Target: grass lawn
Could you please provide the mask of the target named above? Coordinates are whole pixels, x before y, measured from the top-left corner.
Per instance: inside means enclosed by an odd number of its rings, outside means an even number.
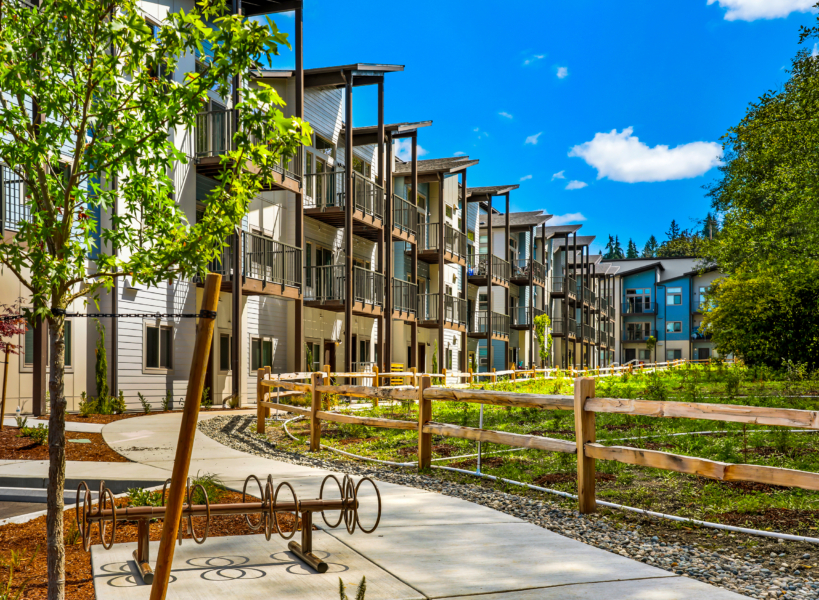
[[[597,464],[597,499],[693,518],[819,537],[819,492],[740,482],[721,482],[699,477],[599,460]],[[598,443],[651,449],[733,463],[755,464],[819,472],[819,433],[803,433],[784,428],[704,421],[607,414],[597,414]],[[740,366],[688,366],[665,372],[597,379],[596,396],[603,397],[686,401],[819,410],[819,382],[798,372],[783,373],[759,372]],[[509,448],[483,443],[482,471],[495,476],[576,493],[576,456],[533,450],[498,452]],[[417,436],[416,432],[323,422],[322,443],[355,454],[398,462],[414,462],[417,458]],[[484,406],[483,428],[574,440],[574,412]],[[433,464],[475,470],[476,458],[461,456],[477,453],[477,443],[466,440],[433,436]],[[469,403],[433,402],[433,421],[475,427],[479,426],[479,405]],[[495,389],[546,394],[571,394],[571,379],[500,382]],[[406,420],[418,420],[414,403],[383,405],[356,409],[341,404],[341,412]],[[283,450],[306,452],[309,431],[305,420],[288,425],[300,442],[290,440],[275,421],[267,431]],[[479,480],[468,475],[433,469],[438,477],[474,483]],[[538,494],[509,484],[485,482],[515,493]],[[343,459],[343,455],[322,451],[327,458]]]

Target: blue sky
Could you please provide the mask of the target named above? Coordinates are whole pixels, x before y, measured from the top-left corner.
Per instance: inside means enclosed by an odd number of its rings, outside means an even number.
[[[650,233],[662,240],[672,218],[689,228],[710,209],[703,187],[717,178],[721,136],[744,115],[747,105],[767,90],[779,88],[787,80],[785,71],[798,48],[798,26],[814,23],[817,16],[807,10],[815,0],[577,0],[497,3],[480,0],[419,0],[407,3],[360,0],[354,8],[307,0],[305,10],[305,63],[307,68],[362,62],[403,64],[405,72],[386,75],[386,122],[433,120],[418,138],[426,159],[464,153],[481,161],[469,174],[469,186],[521,183],[520,189],[512,193],[512,210],[540,210],[583,222],[582,234],[597,235],[596,251],[604,245],[608,234],[619,234],[624,247],[631,236],[641,249]],[[375,88],[359,88],[354,109],[355,127],[376,123]],[[293,19],[281,14],[275,19],[281,30],[291,31]],[[293,66],[292,55],[284,51],[273,67]]]

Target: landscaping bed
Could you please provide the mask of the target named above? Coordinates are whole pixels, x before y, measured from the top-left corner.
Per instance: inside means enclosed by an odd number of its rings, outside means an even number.
[[[99,433],[76,432],[66,431],[66,461],[126,462],[130,461],[110,448]],[[20,429],[15,427],[4,427],[0,434],[0,460],[49,460],[48,444],[41,444],[32,438],[22,436]]]
[[[46,529],[46,517],[42,516],[25,523],[0,525],[0,580],[5,585],[9,576],[8,564],[16,553],[19,557],[19,566],[14,569],[12,588],[15,594],[21,584],[27,581],[21,600],[41,600],[47,598]],[[66,553],[66,584],[65,597],[71,600],[94,600],[95,596],[92,573],[90,552],[84,552],[76,525],[74,509],[68,509],[64,514]],[[247,526],[244,516],[213,516],[210,524],[209,537],[245,535],[263,535]],[[137,522],[117,523],[115,543],[137,542]],[[223,489],[218,494],[217,501],[223,503],[237,503],[242,501],[242,493]],[[156,521],[150,524],[150,539],[155,542],[161,538],[162,521]],[[294,516],[281,513],[279,519],[283,530],[292,532]],[[194,544],[187,532],[187,523],[184,519],[181,525],[184,543]],[[201,535],[204,518],[194,518],[193,523],[197,535]],[[100,544],[98,529],[95,525],[92,529],[91,544]],[[128,497],[116,498],[117,507],[129,506]],[[106,536],[111,536],[109,524]],[[0,584],[0,599],[4,588]]]
[[[150,413],[131,411],[119,414],[95,414],[83,415],[79,413],[67,413],[65,419],[68,422],[73,422],[103,424],[107,424],[125,419],[155,415],[175,413],[181,413],[182,409],[165,411],[153,410]],[[200,406],[200,412],[235,411],[248,410],[248,407],[235,409],[218,407],[206,408]],[[33,419],[36,421],[48,421],[49,417],[47,414]]]

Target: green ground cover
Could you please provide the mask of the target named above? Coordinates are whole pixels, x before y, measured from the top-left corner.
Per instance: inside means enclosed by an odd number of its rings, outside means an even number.
[[[597,461],[597,499],[661,512],[743,526],[792,532],[819,537],[819,492],[740,482],[723,482],[609,461]],[[599,443],[657,450],[733,463],[755,464],[819,472],[819,433],[802,433],[790,429],[700,420],[674,419],[608,414],[597,414],[597,438]],[[597,379],[596,395],[600,397],[655,399],[819,410],[819,380],[812,374],[793,368],[775,372],[720,365],[688,366],[662,372]],[[569,492],[576,493],[576,456],[533,450],[503,452],[506,447],[483,443],[482,472],[500,477]],[[417,458],[416,432],[323,422],[322,443],[355,454],[397,462],[414,462]],[[574,417],[572,411],[484,407],[483,428],[574,440]],[[476,442],[433,436],[433,464],[474,471],[477,458],[463,456],[477,453]],[[479,426],[479,405],[469,403],[433,402],[433,421],[473,427]],[[545,394],[569,394],[573,383],[567,379],[501,382],[496,389]],[[341,405],[340,411],[394,419],[417,420],[414,402],[366,408]],[[303,452],[307,449],[308,426],[304,421],[289,424],[289,431],[301,441],[295,443],[282,433],[281,424],[272,421],[269,434],[282,449]],[[435,476],[476,483],[476,477],[434,469]],[[516,486],[488,482],[521,494]],[[326,458],[340,459],[340,454],[321,451]]]

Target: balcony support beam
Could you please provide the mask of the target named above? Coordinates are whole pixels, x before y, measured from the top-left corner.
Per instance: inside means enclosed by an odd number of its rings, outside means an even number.
[[[491,332],[493,331],[492,314],[492,306],[493,296],[492,285],[494,273],[494,252],[493,248],[494,244],[494,234],[492,226],[492,207],[493,197],[489,195],[487,201],[487,283],[486,287],[487,291],[487,332],[490,332],[486,339],[487,363],[487,372],[491,372],[494,365],[494,359],[493,346],[491,338]]]
[[[384,81],[382,77],[377,84],[378,103],[377,146],[377,180],[381,190],[386,190],[382,219],[383,227],[377,244],[378,266],[385,283],[383,316],[377,319],[378,333],[375,352],[377,359],[376,363],[381,372],[389,371],[391,362],[393,298],[392,277],[392,249],[393,205],[391,167],[389,176],[385,176]]]
[[[411,194],[410,201],[413,205],[417,205],[418,193],[418,170],[417,133],[414,132],[411,139]],[[422,372],[425,370],[425,365],[419,365],[418,336],[418,322],[421,318],[421,314],[416,314],[416,319],[411,323],[410,327],[411,335],[410,366],[415,368]],[[416,222],[416,243],[411,245],[411,281],[418,287],[418,245],[420,228]],[[391,169],[394,162],[391,157],[390,162]],[[418,303],[416,301],[416,312],[419,308]],[[392,158],[392,150],[390,155]]]
[[[505,249],[505,259],[507,263],[511,267],[512,261],[510,243],[511,230],[510,227],[510,194],[507,190],[505,194],[505,237],[504,241]],[[504,290],[504,309],[503,314],[509,315],[510,311],[510,291],[508,286]],[[510,361],[510,343],[508,335],[504,345],[505,351],[504,366],[507,366]],[[490,214],[489,221],[490,231],[492,218]]]
[[[295,11],[295,59],[296,63],[295,84],[295,117],[304,118],[304,78],[303,55],[303,13],[302,2]],[[301,291],[300,298],[295,301],[295,311],[294,334],[296,347],[292,350],[294,358],[294,372],[302,372],[306,370],[304,363],[305,355],[304,324],[304,309],[303,298],[305,290],[304,283],[304,275],[302,271]],[[303,186],[304,156],[302,151],[297,156],[302,163],[299,167],[299,171],[302,175],[302,182],[295,196],[295,237],[294,244],[302,251],[302,264],[306,264],[304,257],[304,191]]]
[[[345,226],[344,239],[345,261],[345,293],[344,352],[344,372],[352,372],[353,306],[354,302],[353,281],[353,213],[354,207],[353,162],[354,152],[353,137],[354,133],[353,116],[353,74],[348,72],[345,87],[345,121],[346,125],[345,144],[345,173],[347,196],[344,208],[344,220]]]
[[[535,354],[534,350],[536,342],[534,332],[534,279],[533,281],[535,260],[534,251],[534,239],[536,230],[533,226],[529,239],[530,278],[529,289],[529,327],[528,331],[529,335],[529,364],[530,368],[534,367],[535,361]]]
[[[465,237],[467,234],[468,223],[467,182],[467,169],[463,169],[461,177],[461,188],[462,196],[461,209],[462,213],[461,224],[461,232]],[[459,357],[459,368],[462,373],[468,370],[467,358],[468,348],[468,334],[461,334],[460,338],[461,342]],[[467,266],[461,267],[460,296],[464,304],[468,306]],[[469,319],[468,310],[466,319]]]
[[[439,214],[438,223],[438,251],[440,258],[438,268],[438,316],[439,320],[438,333],[438,365],[439,369],[445,368],[445,350],[444,346],[445,340],[445,269],[445,252],[446,248],[445,241],[445,209],[444,186],[444,174],[440,172],[438,186],[438,209]]]

